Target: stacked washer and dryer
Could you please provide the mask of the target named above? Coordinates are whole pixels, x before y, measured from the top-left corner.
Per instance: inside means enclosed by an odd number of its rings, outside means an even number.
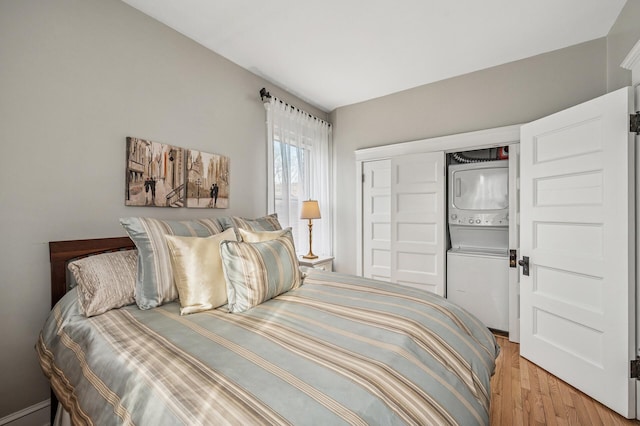
[[[474,314],[489,328],[507,332],[509,324],[509,311],[508,288],[509,275],[508,176],[508,161],[504,160],[449,165],[448,178],[448,219],[451,247],[447,253],[447,298]]]

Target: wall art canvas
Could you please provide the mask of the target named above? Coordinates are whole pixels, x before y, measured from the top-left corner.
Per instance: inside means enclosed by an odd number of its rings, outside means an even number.
[[[186,170],[187,176],[187,201],[186,206],[190,208],[228,208],[229,204],[229,169],[230,165],[229,157],[216,154],[207,153],[194,150],[187,150]]]
[[[170,145],[132,137],[127,137],[126,142],[127,161],[126,171],[125,206],[183,207],[185,205],[185,149]]]

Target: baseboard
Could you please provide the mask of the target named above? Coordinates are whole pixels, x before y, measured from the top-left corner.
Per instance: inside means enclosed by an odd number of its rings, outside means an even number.
[[[9,426],[17,426],[50,425],[50,412],[49,408],[51,403],[49,398],[46,400],[28,407],[4,417],[0,419],[0,426],[8,425]]]

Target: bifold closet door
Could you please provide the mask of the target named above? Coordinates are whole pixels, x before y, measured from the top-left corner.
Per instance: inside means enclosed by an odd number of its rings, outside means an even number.
[[[384,281],[391,281],[390,217],[391,179],[390,175],[391,165],[391,160],[386,159],[367,162],[363,163],[363,189],[362,193],[363,205],[362,209],[363,243],[363,276]]]
[[[395,157],[391,159],[391,213],[390,217],[391,281],[401,284],[420,288],[444,296],[445,292],[446,262],[445,231],[446,205],[445,152],[433,152]]]

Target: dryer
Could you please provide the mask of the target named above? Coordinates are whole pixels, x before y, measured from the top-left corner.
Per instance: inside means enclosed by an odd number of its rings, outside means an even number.
[[[487,248],[491,250],[508,249],[508,211],[509,207],[508,180],[508,161],[504,160],[477,163],[449,165],[448,188],[448,222],[452,248],[467,248],[478,249]]]

